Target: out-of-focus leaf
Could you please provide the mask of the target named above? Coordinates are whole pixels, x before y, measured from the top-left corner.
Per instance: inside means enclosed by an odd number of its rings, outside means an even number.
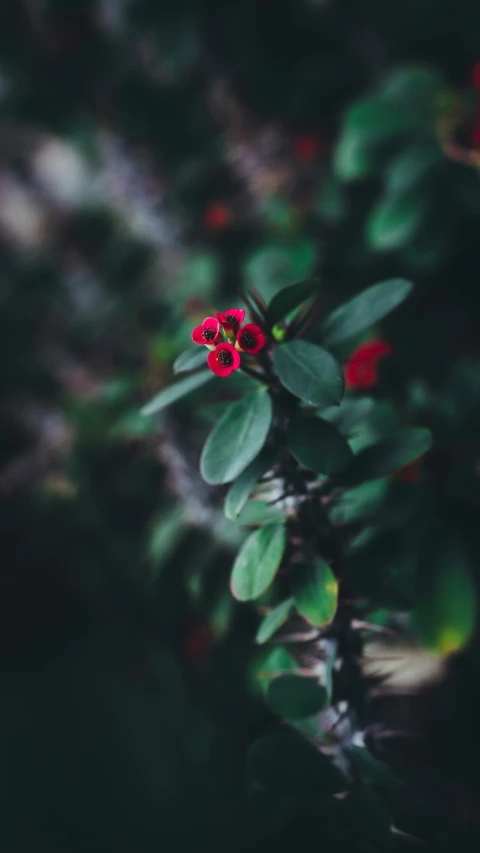
[[[420,191],[406,195],[396,196],[390,195],[379,201],[373,210],[367,222],[366,234],[370,246],[377,251],[392,251],[404,248],[419,230],[425,218],[428,199]]]
[[[439,145],[433,139],[431,143],[419,143],[407,148],[395,157],[386,170],[386,185],[388,193],[397,194],[407,194],[429,175],[431,175],[437,165],[443,162],[443,156]]]
[[[388,489],[388,482],[385,478],[364,483],[352,489],[344,490],[338,500],[330,507],[329,516],[333,524],[340,525],[346,525],[365,520],[375,513],[382,505]]]
[[[288,719],[299,719],[311,716],[324,708],[327,702],[327,695],[325,690],[314,678],[293,674],[288,674],[273,678],[269,685],[266,696],[266,702],[273,712]]]
[[[254,531],[243,544],[234,562],[231,579],[231,587],[233,595],[240,601],[252,600],[257,598],[269,587],[273,580],[282,559],[286,543],[286,531],[283,524],[272,523],[258,530]]]
[[[418,635],[425,648],[431,652],[442,656],[457,652],[468,644],[472,637],[475,629],[477,609],[477,595],[469,560],[464,550],[455,540],[442,537],[432,547],[428,560],[428,565],[424,565],[416,602],[415,625]]]
[[[348,750],[352,763],[362,782],[382,788],[393,788],[398,787],[400,781],[387,763],[373,756],[367,748],[350,745]]]
[[[206,364],[208,353],[206,347],[196,346],[185,351],[178,356],[173,365],[173,369],[174,373],[178,373],[190,371]]]
[[[147,404],[141,410],[142,415],[146,416],[154,414],[164,409],[193,391],[196,390],[214,378],[214,374],[208,369],[187,377],[164,389],[158,394]]]
[[[334,161],[333,165],[335,176],[342,181],[351,181],[364,179],[376,173],[380,166],[374,151],[373,151],[361,140],[358,137],[343,133],[336,145],[334,153]]]
[[[252,777],[266,788],[289,796],[320,796],[329,797],[344,790],[347,786],[346,780],[329,759],[303,737],[292,730],[269,735],[256,742],[249,748],[248,763]]]
[[[312,274],[318,259],[318,246],[309,239],[299,239],[289,244],[273,244],[263,246],[255,251],[247,260],[244,271],[244,281],[247,288],[256,287],[267,301],[271,299],[277,291],[295,281],[304,279]]]
[[[395,436],[383,439],[375,444],[364,449],[355,457],[347,472],[343,475],[342,479],[345,483],[354,484],[369,480],[373,480],[388,477],[428,452],[432,444],[432,435],[429,429],[423,428],[410,428],[402,431]]]
[[[414,112],[407,107],[392,104],[378,97],[364,98],[350,106],[345,113],[343,133],[371,144],[375,143],[384,142],[392,138],[415,132],[424,131],[430,127],[429,117],[423,114]]]

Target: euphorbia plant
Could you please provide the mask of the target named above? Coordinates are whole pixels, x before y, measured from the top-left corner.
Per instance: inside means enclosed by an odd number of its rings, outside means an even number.
[[[365,698],[367,690],[360,663],[363,635],[372,606],[359,581],[355,560],[372,538],[361,527],[388,479],[429,451],[432,439],[429,429],[389,422],[387,434],[357,437],[358,422],[375,403],[371,398],[345,397],[344,369],[352,391],[376,385],[376,364],[381,357],[396,357],[387,342],[372,338],[361,344],[367,332],[410,294],[411,284],[399,278],[372,286],[326,316],[318,318],[318,281],[310,280],[284,288],[266,305],[255,291],[244,296],[252,321],[244,324],[245,310],[236,308],[208,317],[193,333],[194,342],[207,345],[179,356],[173,369],[190,374],[157,395],[143,410],[150,415],[220,375],[225,389],[236,369],[247,374],[248,389],[224,410],[205,442],[200,461],[202,476],[211,485],[229,485],[225,498],[225,514],[251,528],[232,566],[231,591],[240,602],[255,601],[264,614],[257,633],[257,643],[284,643],[292,652],[293,670],[283,674],[284,666],[276,666],[266,682],[266,701],[273,712],[290,721],[295,729],[281,729],[251,746],[250,769],[255,780],[286,795],[347,793],[342,807],[355,811],[364,796],[381,811],[387,809],[383,800],[376,801],[375,788],[385,780],[385,768],[365,747]],[[351,365],[361,363],[362,369],[355,377]],[[248,503],[252,494],[264,499]],[[347,524],[338,521],[347,512]],[[248,514],[253,503],[257,514]]]

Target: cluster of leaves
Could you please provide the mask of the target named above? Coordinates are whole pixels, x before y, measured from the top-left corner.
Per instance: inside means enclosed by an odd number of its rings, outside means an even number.
[[[403,427],[394,422],[380,439],[363,435],[359,444],[354,431],[372,400],[356,396],[345,398],[343,368],[333,353],[350,345],[408,297],[412,284],[400,278],[372,286],[318,321],[315,335],[325,347],[302,337],[312,327],[318,283],[312,279],[281,289],[267,305],[256,293],[245,296],[254,320],[262,324],[267,340],[266,350],[258,354],[258,369],[248,372],[249,388],[238,401],[227,405],[208,436],[201,455],[200,470],[209,485],[230,484],[225,497],[225,515],[252,528],[236,556],[231,575],[231,591],[240,602],[254,601],[267,612],[258,627],[257,642],[262,645],[273,640],[276,668],[272,659],[265,689],[267,705],[276,714],[291,721],[301,732],[278,732],[254,744],[250,752],[251,776],[266,788],[288,796],[317,795],[329,796],[348,790],[347,810],[356,809],[365,797],[389,836],[388,806],[374,792],[383,783],[383,764],[365,750],[365,686],[358,665],[362,626],[370,612],[383,606],[412,610],[414,578],[394,537],[368,526],[368,518],[383,504],[392,477],[415,464],[432,448],[432,434],[426,426]],[[469,569],[458,557],[443,551],[443,569],[424,583],[424,594],[415,610],[417,630],[429,648],[441,655],[459,650],[470,640],[476,618]],[[154,414],[192,390],[203,388],[214,377],[206,371],[192,372],[194,354],[187,351],[178,359],[177,370],[190,370],[189,376],[159,393],[143,410],[144,415]],[[315,666],[304,673],[295,657],[295,644],[299,641],[306,655],[310,644],[315,650]],[[349,718],[348,730],[336,730],[335,721]],[[391,513],[403,510],[392,495]],[[285,642],[294,648],[278,657]],[[377,570],[378,559],[392,568]],[[328,707],[334,716],[326,726]],[[424,536],[421,524],[414,535]]]

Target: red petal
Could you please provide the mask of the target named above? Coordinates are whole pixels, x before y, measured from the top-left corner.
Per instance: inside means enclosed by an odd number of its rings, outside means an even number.
[[[220,324],[218,319],[214,317],[210,316],[205,318],[202,325],[206,328],[214,328],[218,333]]]
[[[192,332],[192,339],[194,343],[199,344],[205,345],[207,343],[203,337],[203,325],[194,328]]]
[[[375,363],[367,361],[352,361],[347,364],[345,370],[345,381],[347,389],[364,389],[373,387],[376,383],[377,379],[377,373]]]

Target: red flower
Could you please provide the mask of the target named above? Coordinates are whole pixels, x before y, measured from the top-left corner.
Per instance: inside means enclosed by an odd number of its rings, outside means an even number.
[[[205,211],[203,220],[205,226],[208,230],[217,231],[223,230],[228,226],[232,219],[232,214],[230,209],[226,204],[219,202],[211,204]]]
[[[473,67],[472,72],[472,86],[475,91],[480,92],[480,62],[476,62]]]
[[[377,381],[377,366],[379,361],[383,358],[391,354],[392,350],[390,345],[386,342],[377,340],[373,340],[360,344],[350,357],[345,366],[345,380],[347,389],[365,389],[373,387]]]
[[[217,319],[222,326],[227,337],[234,337],[240,325],[243,321],[245,316],[245,311],[241,309],[232,308],[234,309],[229,309],[225,312],[216,314]]]
[[[257,324],[248,323],[241,327],[238,332],[236,344],[237,348],[251,354],[256,354],[265,346],[265,336],[261,329]]]
[[[294,139],[292,147],[293,154],[298,160],[311,161],[315,159],[321,152],[322,147],[320,139],[314,135],[303,135]]]
[[[199,620],[195,620],[192,625],[189,632],[186,637],[184,645],[184,649],[187,659],[194,664],[200,664],[205,658],[213,639],[211,631],[206,623]]]
[[[192,340],[197,344],[201,344],[209,346],[211,348],[216,344],[220,337],[220,323],[215,317],[208,317],[203,321],[202,325],[195,327],[192,333]]]
[[[239,353],[231,343],[223,342],[216,346],[214,350],[209,353],[207,361],[210,368],[217,376],[228,376],[240,366],[240,357]]]

